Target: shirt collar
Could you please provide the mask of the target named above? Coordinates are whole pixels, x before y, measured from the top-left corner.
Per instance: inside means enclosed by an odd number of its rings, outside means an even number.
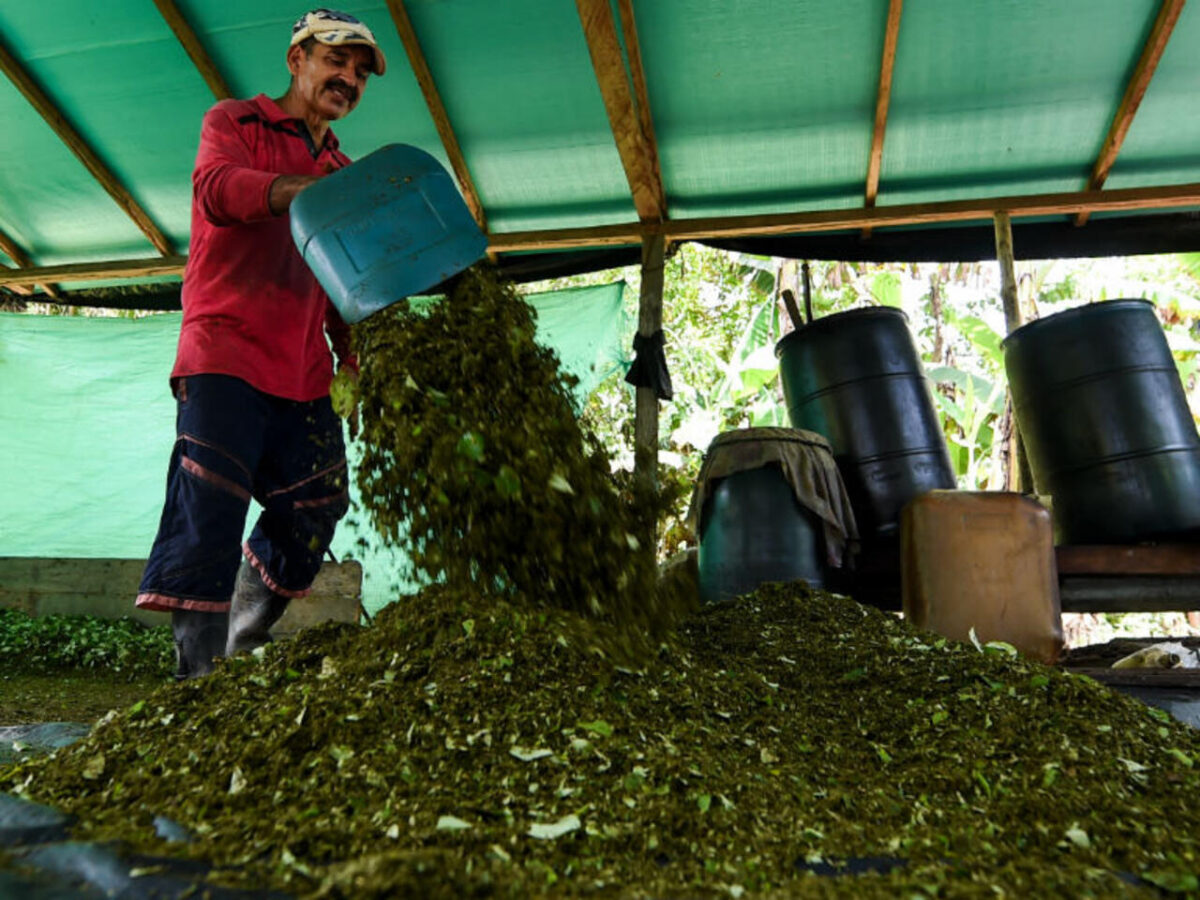
[[[261,93],[252,99],[266,120],[272,123],[294,122],[303,127],[304,123],[286,112],[271,98]],[[339,149],[340,143],[331,126],[326,131],[322,147],[332,152]]]

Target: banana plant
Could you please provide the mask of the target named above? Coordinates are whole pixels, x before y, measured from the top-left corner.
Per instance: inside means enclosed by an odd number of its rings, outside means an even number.
[[[928,369],[928,377],[942,389],[934,391],[935,400],[943,421],[943,430],[946,435],[951,458],[961,486],[971,489],[980,487],[989,478],[982,469],[991,459],[994,440],[994,423],[1004,410],[1006,383],[1001,379],[992,380],[948,365]],[[953,396],[948,395],[945,388],[951,388]]]

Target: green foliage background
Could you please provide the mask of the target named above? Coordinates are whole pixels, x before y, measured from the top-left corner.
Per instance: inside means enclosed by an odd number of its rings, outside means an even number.
[[[676,393],[673,401],[661,405],[660,458],[667,481],[690,482],[697,473],[706,446],[718,432],[739,427],[788,424],[773,346],[792,327],[779,293],[785,286],[802,296],[794,262],[684,244],[667,261],[663,307],[668,361]],[[868,264],[816,261],[810,263],[814,317],[863,306],[886,305],[904,309],[927,372],[961,489],[996,490],[1004,488],[998,433],[1007,395],[1000,342],[1005,332],[996,262],[936,264]],[[1121,297],[1145,298],[1155,303],[1194,413],[1200,413],[1200,253],[1108,259],[1017,262],[1019,297],[1025,322],[1086,303]],[[601,386],[589,401],[588,418],[621,467],[632,467],[633,413],[632,391],[618,375]],[[641,276],[636,266],[530,287],[538,290],[624,278],[630,285],[625,298],[635,322]],[[684,499],[667,532],[664,553],[689,538],[680,526],[687,491],[678,491]]]
[[[170,626],[148,627],[132,619],[112,620],[89,616],[52,615],[34,618],[18,610],[0,609],[0,666],[5,672],[49,673],[66,669],[93,669],[126,674],[132,678],[139,676],[165,676],[174,668],[174,649]]]

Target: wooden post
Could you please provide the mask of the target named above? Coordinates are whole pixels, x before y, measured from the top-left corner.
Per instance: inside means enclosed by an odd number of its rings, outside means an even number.
[[[638,333],[644,338],[650,337],[662,328],[662,302],[664,275],[665,237],[661,231],[655,231],[647,235],[643,243]],[[649,387],[638,387],[636,393],[635,432],[635,479],[641,487],[654,491],[657,485],[657,473],[659,426],[658,417],[658,398],[654,389]]]
[[[1022,316],[1019,304],[1014,262],[1013,241],[1010,216],[1007,211],[999,210],[994,213],[995,240],[1001,279],[1001,296],[1005,315],[1006,333],[1011,333],[1022,325]],[[1002,427],[1000,432],[1007,442],[1005,482],[1005,489],[1021,492],[1032,490],[1033,484],[1028,462],[1013,411],[1010,390],[1004,415],[1008,428]]]

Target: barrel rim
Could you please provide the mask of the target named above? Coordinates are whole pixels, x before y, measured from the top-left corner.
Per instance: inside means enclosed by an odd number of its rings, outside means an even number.
[[[1027,336],[1034,331],[1066,324],[1076,319],[1095,314],[1097,307],[1111,310],[1115,307],[1130,308],[1155,308],[1155,304],[1143,298],[1113,298],[1113,299],[1084,304],[1023,324],[1002,339],[1000,348],[1007,350],[1014,339]]]
[[[781,356],[784,349],[784,345],[790,341],[794,343],[827,329],[850,318],[859,319],[900,316],[907,328],[909,317],[901,308],[889,306],[868,306],[842,311],[817,318],[797,328],[776,342],[775,353],[777,357]],[[831,321],[835,325],[828,325]]]

